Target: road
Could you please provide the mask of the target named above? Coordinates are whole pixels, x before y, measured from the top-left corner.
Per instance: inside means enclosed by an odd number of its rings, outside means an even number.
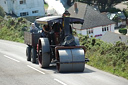
[[[85,69],[83,73],[58,73],[54,64],[50,65],[50,68],[46,69],[43,69],[38,66],[38,64],[33,64],[30,62],[26,61],[26,54],[25,56],[26,45],[21,43],[12,42],[8,41],[0,40],[0,85],[126,85],[128,84],[128,80],[125,79],[121,77],[116,76],[111,74],[97,69],[87,65],[85,65]]]
[[[128,1],[124,1],[120,3],[115,5],[114,7],[121,10],[122,11],[124,10],[122,9],[127,9],[127,5]]]

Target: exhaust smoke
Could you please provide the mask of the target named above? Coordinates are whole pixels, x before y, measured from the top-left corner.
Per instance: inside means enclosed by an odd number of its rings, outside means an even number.
[[[48,5],[49,6],[47,10],[48,15],[49,14],[53,14],[53,15],[57,14],[58,15],[62,15],[64,13],[65,9],[63,5],[60,1],[61,0],[45,0],[45,1]]]
[[[49,6],[47,10],[48,15],[49,14],[58,15],[62,15],[65,11],[66,10],[71,6],[74,4],[75,0],[45,0],[45,1],[48,5]]]

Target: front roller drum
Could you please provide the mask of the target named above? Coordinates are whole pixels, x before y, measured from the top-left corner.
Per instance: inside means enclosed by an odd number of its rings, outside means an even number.
[[[59,72],[83,72],[85,67],[85,59],[84,50],[82,49],[66,49],[62,50],[58,50],[59,56],[59,62],[57,64],[57,68]]]

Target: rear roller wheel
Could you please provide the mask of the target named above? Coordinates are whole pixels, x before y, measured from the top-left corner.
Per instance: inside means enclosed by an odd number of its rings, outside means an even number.
[[[39,61],[39,66],[42,68],[48,68],[50,63],[50,55],[47,53],[43,53],[41,56],[40,54],[38,59]]]
[[[38,50],[38,57],[39,65],[41,68],[45,68],[49,67],[50,61],[50,55],[49,51],[50,53],[49,42],[47,38],[41,38],[39,39]]]
[[[31,51],[31,59],[32,63],[36,63],[36,59],[37,55],[36,49],[33,47]]]
[[[31,47],[29,45],[26,49],[26,53],[27,61],[31,61]]]

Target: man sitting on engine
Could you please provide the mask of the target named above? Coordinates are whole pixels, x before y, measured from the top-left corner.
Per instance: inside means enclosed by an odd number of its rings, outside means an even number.
[[[32,23],[30,29],[30,33],[38,33],[38,28],[34,25],[36,24]]]

